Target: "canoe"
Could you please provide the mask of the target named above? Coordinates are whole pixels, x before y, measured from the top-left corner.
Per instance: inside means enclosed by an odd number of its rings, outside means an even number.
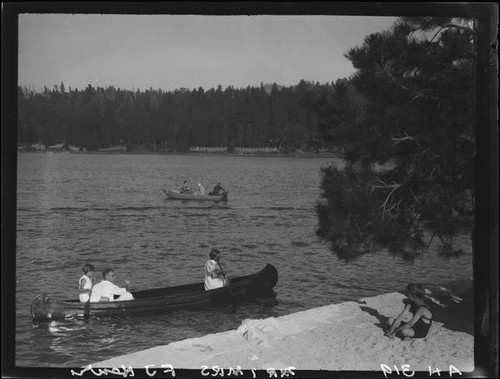
[[[168,198],[175,199],[186,200],[209,201],[227,201],[228,191],[220,195],[204,195],[193,193],[194,194],[188,193],[182,193],[176,190],[163,190],[165,194]]]
[[[203,282],[178,286],[136,291],[132,293],[135,300],[91,303],[81,303],[78,299],[60,300],[51,297],[44,293],[37,296],[33,301],[30,308],[33,322],[58,320],[66,318],[77,317],[124,315],[142,313],[154,313],[184,309],[204,309],[223,304],[232,303],[258,296],[273,294],[272,288],[276,285],[278,278],[278,272],[274,266],[267,264],[262,270],[254,274],[230,279],[230,291],[226,287],[205,291]]]

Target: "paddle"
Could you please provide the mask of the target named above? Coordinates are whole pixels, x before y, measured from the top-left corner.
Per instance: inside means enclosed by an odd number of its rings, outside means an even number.
[[[93,284],[92,286],[89,293],[89,298],[85,304],[84,309],[84,318],[86,319],[90,317],[90,297],[91,299]]]
[[[227,288],[231,298],[232,305],[234,310],[236,310],[236,299],[233,293],[226,275],[222,267],[222,265],[219,260],[218,264],[221,273],[224,278],[225,286]]]

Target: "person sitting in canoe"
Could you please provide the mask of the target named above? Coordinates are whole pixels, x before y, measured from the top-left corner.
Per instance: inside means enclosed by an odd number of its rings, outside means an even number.
[[[99,283],[94,286],[91,293],[90,302],[97,302],[118,301],[133,300],[134,298],[132,294],[128,290],[130,283],[127,279],[125,282],[125,287],[123,288],[117,286],[114,282],[116,276],[111,268],[108,268],[103,271],[103,280]],[[115,295],[119,296],[116,300],[114,297]]]
[[[226,192],[224,188],[222,187],[220,183],[216,183],[218,184],[213,188],[212,192],[209,193],[209,195],[222,195]]]
[[[225,277],[219,263],[220,257],[220,251],[217,249],[213,249],[210,251],[209,258],[205,265],[205,277],[204,286],[205,290],[210,290],[223,287],[225,284]]]
[[[205,189],[201,183],[198,183],[198,189],[195,193],[195,195],[205,195]]]
[[[90,264],[85,264],[82,269],[84,275],[79,279],[79,289],[78,287],[79,294],[79,298],[80,302],[84,303],[88,301],[90,297],[90,294],[92,289],[94,277],[94,266]]]
[[[191,193],[191,189],[189,188],[187,180],[185,180],[181,188],[180,192],[183,193]]]

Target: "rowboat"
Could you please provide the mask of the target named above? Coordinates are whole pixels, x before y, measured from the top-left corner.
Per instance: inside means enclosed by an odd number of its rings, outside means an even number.
[[[183,309],[204,309],[226,303],[234,303],[249,298],[272,294],[278,279],[278,272],[274,266],[267,264],[262,270],[254,274],[230,279],[230,286],[206,291],[203,282],[171,287],[150,289],[133,292],[134,300],[90,303],[91,302],[81,303],[79,299],[59,300],[51,297],[44,293],[37,296],[31,304],[30,310],[33,322],[58,320],[66,318],[79,317],[123,315],[142,313],[155,313]]]
[[[183,193],[179,191],[175,190],[163,190],[165,194],[168,198],[175,199],[186,200],[209,201],[227,201],[228,196],[228,192],[224,192],[223,194],[217,195],[204,195],[197,193]]]

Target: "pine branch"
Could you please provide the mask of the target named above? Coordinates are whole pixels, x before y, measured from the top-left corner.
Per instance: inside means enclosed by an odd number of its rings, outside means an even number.
[[[410,188],[410,191],[414,198],[416,202],[416,203],[420,203],[419,199],[418,199],[413,190],[413,189]]]
[[[426,97],[431,99],[434,100],[439,100],[439,96],[433,95],[429,95],[429,93],[436,92],[435,90],[429,89],[422,89],[418,91],[410,101],[411,102],[412,102],[417,99],[422,97]]]
[[[388,76],[391,81],[400,87],[407,91],[410,89],[404,85],[397,80],[382,64],[380,64],[376,66]]]
[[[420,143],[418,140],[418,137],[420,136],[410,136],[405,132],[406,137],[394,138],[396,137],[391,137],[391,140],[395,141],[394,144],[395,145],[396,145],[402,142],[410,141],[414,141],[417,145],[423,149],[424,148]]]
[[[398,209],[398,213],[399,211],[399,205],[403,199],[400,199],[400,201],[396,203],[392,203],[389,208],[387,210],[387,206],[389,202],[398,188],[402,187],[402,185],[398,183],[388,184],[379,179],[378,182],[382,184],[380,185],[371,185],[370,187],[372,191],[376,189],[388,189],[390,188],[391,190],[383,203],[380,207],[381,209],[382,207],[382,219],[384,218],[385,214],[388,214],[392,216],[391,212],[396,206]]]
[[[463,26],[455,24],[448,24],[443,26],[435,33],[435,35],[430,39],[432,40],[428,41],[432,43],[433,41],[438,35],[446,30],[450,30],[450,29],[454,28],[458,30],[471,31],[471,29],[467,26]]]

